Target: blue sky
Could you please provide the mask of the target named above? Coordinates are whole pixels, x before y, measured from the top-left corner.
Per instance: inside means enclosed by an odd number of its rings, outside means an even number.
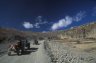
[[[51,31],[62,30],[68,29],[75,26],[79,26],[83,24],[85,24],[91,22],[95,22],[96,20],[96,0],[13,0],[15,1],[11,0],[0,0],[0,26],[6,28],[14,28],[20,30],[28,31],[41,32]]]

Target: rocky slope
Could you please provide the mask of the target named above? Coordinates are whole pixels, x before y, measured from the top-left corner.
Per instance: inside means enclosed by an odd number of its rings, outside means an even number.
[[[96,63],[96,53],[92,54],[94,53],[89,53],[82,51],[79,50],[79,51],[76,50],[72,47],[65,43],[61,43],[57,41],[46,41],[45,44],[45,49],[48,53],[48,54],[51,58],[51,62],[54,63]]]
[[[96,33],[95,35],[96,31],[96,23],[94,21],[93,23],[85,24],[81,26],[72,28],[68,30],[66,30],[65,34],[66,34],[72,38],[96,38]]]
[[[83,39],[87,38],[92,39],[96,39],[96,22],[91,22],[93,23],[88,23],[77,27],[73,27],[69,29],[65,30],[58,31],[50,32],[46,33],[46,35],[52,39],[55,39],[53,38],[58,39],[67,39],[65,38],[72,39]]]

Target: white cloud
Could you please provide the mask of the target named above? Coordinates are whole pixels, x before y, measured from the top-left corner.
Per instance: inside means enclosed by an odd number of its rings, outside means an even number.
[[[42,16],[38,16],[36,19],[36,22],[33,24],[29,22],[24,22],[23,24],[24,28],[29,29],[34,27],[35,28],[40,28],[40,25],[47,24],[48,22],[46,20],[42,19]]]
[[[25,22],[24,21],[23,26],[27,29],[33,28],[33,24],[32,24],[29,22]]]
[[[36,19],[36,23],[34,25],[35,28],[40,28],[40,25],[47,24],[48,22],[44,20],[42,16],[38,16]]]
[[[66,27],[72,23],[72,18],[68,16],[67,16],[63,19],[59,20],[59,22],[53,24],[51,28],[52,30],[56,30],[63,27]]]
[[[46,21],[42,22],[38,22],[34,24],[35,28],[40,28],[40,25],[46,24],[48,22]]]
[[[42,16],[38,16],[36,19],[36,23],[42,24],[46,24],[48,22],[44,20]]]
[[[42,16],[37,16],[36,21],[38,22],[42,22]]]
[[[44,22],[40,22],[40,24],[45,24],[49,22],[46,21],[42,21]]]
[[[77,22],[82,20],[86,15],[84,14],[87,12],[83,11],[81,11],[74,16],[75,17],[65,16],[65,18],[61,19],[56,23],[53,23],[52,27],[51,25],[51,30],[55,30],[60,29],[60,28],[69,26],[73,21]]]
[[[76,14],[77,15],[73,17],[73,20],[79,22],[77,21],[81,21],[86,15],[84,14],[87,12],[83,11],[80,11],[80,12]]]
[[[35,28],[40,28],[40,27],[39,23],[36,23],[34,24]]]

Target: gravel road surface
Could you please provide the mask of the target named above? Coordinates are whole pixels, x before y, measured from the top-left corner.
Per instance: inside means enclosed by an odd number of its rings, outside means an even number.
[[[13,56],[8,56],[7,54],[1,57],[0,58],[0,63],[50,63],[50,59],[44,49],[44,41],[39,41],[40,45],[35,45],[31,44],[31,49],[29,50],[24,54],[19,56],[15,54],[11,55]]]

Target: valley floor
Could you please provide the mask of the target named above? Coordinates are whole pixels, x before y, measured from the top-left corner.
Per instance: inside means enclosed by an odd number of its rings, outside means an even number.
[[[31,41],[31,48],[30,50],[26,50],[28,51],[24,54],[19,56],[14,53],[12,56],[9,56],[6,54],[0,57],[0,63],[96,63],[96,42],[92,42],[91,44],[90,42],[86,43],[88,42],[84,43],[78,44],[74,42],[65,42],[61,41],[51,40],[50,41],[46,40],[47,41],[39,41],[40,45],[34,45],[32,44],[33,42]]]
[[[51,58],[52,63],[96,63],[96,52],[95,54],[96,50],[96,48],[95,50],[96,46],[96,43],[84,44],[75,44],[77,43],[74,44],[66,42],[66,43],[61,42],[57,41],[48,41],[45,43],[46,47],[46,51],[50,54],[48,54]],[[94,52],[90,52],[93,50],[88,50],[94,47]],[[85,48],[84,46],[85,44]]]

